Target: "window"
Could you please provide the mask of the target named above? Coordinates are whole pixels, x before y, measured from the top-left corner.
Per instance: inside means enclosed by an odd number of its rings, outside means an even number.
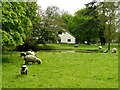
[[[71,42],[71,39],[68,39],[68,42]]]

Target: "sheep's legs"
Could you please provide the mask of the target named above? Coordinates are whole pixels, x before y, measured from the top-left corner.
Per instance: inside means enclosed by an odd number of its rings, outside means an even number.
[[[27,62],[25,62],[25,65],[29,63]]]

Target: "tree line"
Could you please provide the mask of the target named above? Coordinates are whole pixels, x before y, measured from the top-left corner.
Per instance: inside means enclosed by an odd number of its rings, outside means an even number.
[[[48,6],[46,10],[44,11],[42,10],[40,6],[38,6],[36,2],[2,2],[2,45],[3,49],[6,47],[14,46],[19,48],[36,49],[39,43],[40,44],[46,45],[47,42],[50,42],[55,43],[60,39],[58,33],[61,32],[61,33],[66,31],[63,30],[66,29],[72,33],[76,38],[76,42],[79,43],[84,43],[86,40],[88,45],[92,42],[90,41],[95,42],[99,40],[100,40],[101,44],[101,45],[105,45],[105,41],[109,43],[108,49],[110,49],[110,44],[117,34],[116,30],[118,25],[118,19],[117,15],[118,3],[114,2],[91,2],[87,4],[85,4],[86,7],[82,9],[75,12],[75,15],[72,15],[65,11],[61,11],[57,6]]]

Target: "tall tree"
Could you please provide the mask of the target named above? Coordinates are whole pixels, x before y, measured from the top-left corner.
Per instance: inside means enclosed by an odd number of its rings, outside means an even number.
[[[65,24],[64,27],[66,29],[68,29],[68,24],[71,19],[73,16],[70,14],[66,13],[62,15],[62,18]]]
[[[110,50],[110,44],[112,40],[114,40],[116,33],[116,31],[118,27],[118,19],[117,14],[118,4],[114,2],[103,2],[99,4],[103,7],[101,8],[105,8],[101,11],[99,11],[100,13],[100,19],[99,17],[100,21],[99,25],[103,27],[104,29],[105,27],[104,34],[104,35],[108,44],[108,50]]]
[[[37,29],[38,29],[36,25],[37,22],[40,21],[41,21],[41,17],[38,17],[38,11],[37,13],[38,7],[37,2],[25,2],[26,4],[26,10],[25,11],[26,15],[30,20],[32,24],[32,28],[30,29],[31,33],[25,36],[27,37],[24,39],[24,44],[21,46],[25,49],[31,49],[29,48],[34,49],[35,49],[37,45],[37,41],[35,37],[37,37],[35,34]],[[20,48],[22,47],[20,46],[19,46]],[[39,23],[38,24],[39,26]]]
[[[58,32],[63,32],[64,24],[63,20],[62,19],[62,15],[60,14],[62,14],[58,7],[54,6],[49,6],[46,10],[44,14],[43,12],[43,27],[45,28],[42,28],[42,33],[46,34],[41,36],[44,36],[44,40],[48,42],[49,40],[55,42],[53,41],[57,41],[59,37],[58,34]]]
[[[77,41],[79,41],[83,43],[85,42],[83,41],[87,41],[87,44],[90,44],[90,41],[95,41],[98,37],[98,32],[97,28],[98,28],[96,24],[97,23],[95,18],[93,17],[97,14],[96,13],[95,11],[93,14],[96,14],[93,16],[92,14],[91,16],[91,12],[89,8],[89,7],[82,9],[77,11],[75,14],[75,15],[71,20],[70,22],[69,20],[68,29],[69,30],[75,35],[73,36],[76,36]]]
[[[99,18],[98,20],[99,15],[97,10],[98,6],[97,2],[93,1],[95,2],[91,2],[87,4],[85,4],[86,8],[86,13],[83,15],[91,17],[93,17],[89,19],[88,22],[87,21],[84,25],[89,27],[89,32],[90,30],[90,28],[93,33],[91,33],[91,37],[92,35],[95,36],[94,38],[93,36],[93,40],[95,37],[97,37],[98,39],[99,35],[102,35],[98,33],[100,33],[99,30],[100,26],[99,28]],[[101,43],[103,42],[100,37]],[[89,37],[88,36],[88,38],[89,38]]]
[[[23,40],[25,37],[26,39],[26,35],[30,33],[30,31],[32,24],[30,20],[26,15],[26,11],[25,13],[26,7],[26,3],[22,2],[3,2],[2,5],[2,44],[3,48],[5,46],[11,46],[11,45],[15,46],[22,45],[24,43]]]

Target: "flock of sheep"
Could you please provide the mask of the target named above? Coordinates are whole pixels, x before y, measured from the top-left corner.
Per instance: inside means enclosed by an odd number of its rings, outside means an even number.
[[[113,48],[112,51],[112,53],[116,53],[117,49],[115,48]],[[109,50],[104,50],[103,53],[107,53],[108,51]],[[98,47],[101,51],[102,47],[102,46],[98,46]],[[73,47],[78,47],[78,44],[77,44]]]
[[[117,49],[115,48],[113,48],[112,51],[112,53],[116,53]],[[105,53],[106,53],[109,51],[107,50],[102,51]],[[101,50],[102,48],[102,46],[97,47]]]
[[[24,74],[28,75],[27,74],[28,69],[26,65],[27,64],[29,63],[27,62],[31,62],[35,64],[37,62],[39,64],[43,63],[42,62],[41,59],[40,59],[36,56],[35,52],[28,51],[27,53],[23,52],[20,53],[21,58],[23,55],[24,57],[25,63],[26,64],[22,66],[21,69],[21,75]],[[114,48],[112,49],[112,53],[116,53],[116,50],[118,49]],[[106,53],[109,51],[107,50],[102,51],[105,53]],[[102,48],[102,46],[97,47],[101,50]],[[78,45],[75,45],[75,47],[78,47]]]
[[[37,62],[39,64],[43,63],[42,62],[41,59],[40,59],[36,56],[35,52],[28,51],[27,53],[23,52],[20,53],[21,58],[23,55],[24,57],[25,63],[26,64],[22,66],[21,69],[21,75],[24,74],[28,75],[27,74],[28,69],[26,65],[27,64],[29,63],[27,62],[31,62],[35,64]]]

